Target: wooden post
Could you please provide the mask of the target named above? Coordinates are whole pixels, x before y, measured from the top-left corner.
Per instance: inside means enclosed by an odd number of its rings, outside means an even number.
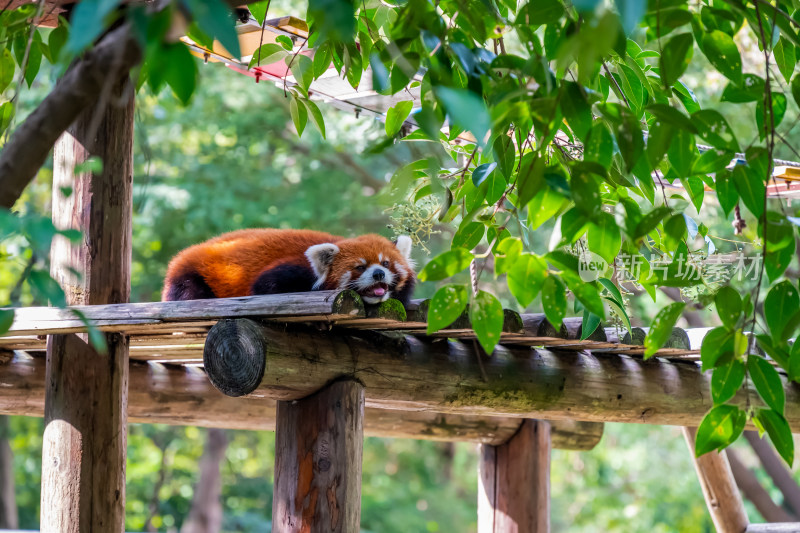
[[[499,446],[482,445],[480,455],[478,505],[478,533],[545,533],[550,531],[550,424],[544,421],[526,420],[517,434],[506,443]]]
[[[359,382],[349,380],[335,382],[311,396],[295,402],[278,402],[275,453],[275,477],[273,507],[273,532],[278,533],[346,533],[359,531],[363,437],[364,387]]]
[[[119,333],[107,333],[108,353],[99,353],[92,348],[84,335],[53,335],[48,338],[42,476],[41,531],[67,533],[104,532],[114,533],[124,531],[126,446],[127,439],[128,338]],[[57,228],[77,228],[85,234],[79,245],[56,238],[51,251],[52,274],[65,290],[68,303],[74,305],[128,302],[130,292],[133,120],[134,101],[132,92],[124,83],[109,79],[111,91],[96,108],[85,111],[57,143],[54,154],[53,220]],[[102,171],[74,173],[75,167],[92,156],[99,157],[104,165]],[[72,194],[65,195],[65,188],[71,188]]]
[[[696,428],[684,427],[683,433],[692,456],[697,473],[711,518],[718,533],[744,533],[748,526],[749,521],[725,451],[718,453],[714,451],[705,454],[699,457],[695,457],[695,446]]]

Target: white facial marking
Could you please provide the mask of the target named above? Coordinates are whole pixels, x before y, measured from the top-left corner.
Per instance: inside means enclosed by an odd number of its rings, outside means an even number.
[[[367,263],[367,261],[363,258],[359,258],[361,264],[366,265]]]
[[[349,284],[351,280],[352,275],[350,272],[346,272],[342,277],[339,282],[338,289],[342,290],[346,289]]]
[[[381,253],[379,253],[379,262],[383,263],[383,254]]]

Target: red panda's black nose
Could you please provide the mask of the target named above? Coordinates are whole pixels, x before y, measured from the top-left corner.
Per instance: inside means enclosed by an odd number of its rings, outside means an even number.
[[[374,271],[372,276],[374,280],[379,282],[384,280],[385,278],[385,273],[382,269],[378,269]]]

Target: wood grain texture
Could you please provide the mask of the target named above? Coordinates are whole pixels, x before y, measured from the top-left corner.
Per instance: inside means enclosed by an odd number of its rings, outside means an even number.
[[[335,382],[311,396],[298,401],[278,403],[275,451],[275,478],[273,504],[273,530],[277,533],[339,533],[360,531],[361,476],[363,441],[364,389],[359,382],[348,380]]]
[[[744,533],[749,524],[748,518],[725,451],[718,453],[714,451],[695,458],[695,447],[696,427],[683,427],[683,433],[690,451],[711,518],[718,533]]]
[[[367,405],[391,409],[422,410],[460,414],[548,419],[568,419],[603,422],[627,422],[669,425],[698,425],[713,403],[710,394],[710,373],[701,372],[699,364],[693,361],[670,362],[656,358],[646,361],[636,357],[580,352],[555,352],[508,346],[498,347],[491,356],[478,355],[472,342],[429,340],[392,333],[360,332],[356,335],[334,330],[322,333],[299,325],[293,327],[264,325],[255,330],[262,339],[266,346],[264,379],[253,394],[284,400],[298,399],[310,395],[332,380],[348,376],[365,383]],[[796,431],[800,427],[800,387],[784,380],[786,395],[786,418]],[[746,393],[742,390],[731,402],[744,407],[749,396],[751,405],[759,400],[754,388]],[[209,337],[216,334],[212,327]]]
[[[128,421],[132,423],[161,423],[173,425],[190,425],[229,429],[274,430],[277,402],[273,399],[253,395],[237,398],[225,396],[213,387],[202,368],[177,365],[168,365],[131,362],[129,374]],[[408,411],[365,408],[365,435],[376,437],[418,439],[448,442],[471,442],[483,444],[502,444],[515,434],[521,423],[520,418],[471,416],[438,413],[425,411]],[[44,413],[45,359],[18,354],[9,361],[0,363],[0,414],[42,417]],[[553,448],[573,450],[588,450],[594,448],[602,438],[604,424],[562,420],[552,422]]]
[[[49,336],[47,346],[45,405],[45,429],[43,442],[41,528],[49,532],[122,532],[124,527],[126,446],[127,442],[128,339],[120,333],[110,333],[105,336],[109,352],[101,354],[88,345],[86,339],[74,334]],[[65,289],[68,303],[74,305],[113,304],[127,302],[130,293],[133,121],[133,96],[125,90],[125,79],[111,80],[108,101],[116,104],[84,112],[59,141],[54,154],[53,220],[56,227],[80,229],[85,237],[80,243],[71,243],[62,238],[54,239],[51,254],[52,275]],[[103,159],[102,173],[75,173],[75,167],[91,156]],[[72,187],[73,193],[68,197],[63,194],[63,187]]]
[[[499,446],[481,445],[479,469],[478,518],[478,533],[548,533],[550,528],[550,429],[548,421],[525,420],[517,434],[508,442]]]
[[[172,324],[178,328],[193,321],[206,322],[223,318],[253,316],[289,321],[293,318],[306,322],[327,321],[365,317],[364,305],[354,291],[313,291],[308,293],[271,295],[216,299],[169,302],[147,302],[119,305],[76,306],[75,309],[97,324],[101,329],[108,330],[116,326],[116,330],[125,329],[126,325]],[[14,322],[9,331],[9,335],[24,335],[58,333],[66,331],[86,331],[85,327],[71,309],[61,309],[49,307],[16,308]]]

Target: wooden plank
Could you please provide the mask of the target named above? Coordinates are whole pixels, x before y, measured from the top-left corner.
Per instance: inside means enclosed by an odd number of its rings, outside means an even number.
[[[265,318],[282,318],[299,317],[303,321],[328,321],[348,318],[365,317],[365,311],[360,298],[354,291],[311,291],[313,292],[173,302],[146,302],[117,305],[74,306],[74,309],[82,313],[90,320],[97,321],[102,326],[154,323],[204,321],[226,317],[251,316]],[[34,333],[60,333],[64,329],[85,331],[72,310],[46,307],[15,308],[15,318],[8,335],[24,335]]]
[[[711,518],[718,533],[744,533],[748,527],[749,521],[725,451],[718,453],[714,451],[695,458],[695,446],[696,428],[690,427],[683,427],[683,433],[690,451]]]
[[[209,331],[204,357],[212,382],[226,381],[239,394],[258,394],[286,401],[306,397],[336,378],[352,377],[365,383],[367,405],[384,408],[546,419],[569,419],[604,422],[624,422],[678,425],[698,425],[713,403],[710,393],[710,373],[703,373],[696,362],[670,362],[665,360],[581,352],[559,352],[507,346],[498,347],[491,356],[479,355],[472,342],[429,340],[395,334],[364,332],[354,335],[335,330],[321,333],[308,326],[236,325],[223,319]],[[784,381],[787,395],[785,416],[794,430],[800,429],[800,386]],[[731,402],[740,406],[761,404],[752,385],[747,391],[740,391]],[[263,368],[262,380],[237,381],[230,368],[249,375],[260,374],[242,367]]]
[[[241,398],[226,397],[212,386],[202,368],[160,364],[131,362],[129,373],[128,422],[214,427],[227,429],[274,430],[277,402],[273,399],[252,395]],[[482,444],[502,444],[517,432],[521,423],[520,418],[468,416],[421,411],[388,410],[369,407],[365,411],[365,434],[373,437],[416,439],[450,442],[472,442]],[[0,414],[42,417],[44,413],[45,359],[16,354],[13,359],[0,363]],[[590,450],[599,443],[603,432],[603,424],[563,420],[552,422],[553,448],[573,450]]]
[[[45,418],[42,459],[41,524],[42,530],[72,533],[124,531],[127,429],[128,341],[121,333],[106,334],[107,353],[97,353],[84,338],[73,334],[49,336],[47,343]],[[51,251],[52,275],[65,291],[68,303],[75,305],[117,304],[129,301],[132,223],[133,137],[134,99],[127,89],[129,82],[126,72],[124,79],[110,81],[109,94],[97,107],[85,110],[57,142],[54,153],[53,220],[56,227],[80,229],[85,235],[78,244],[61,237],[54,238]],[[75,172],[76,166],[90,157],[99,157],[103,162],[101,173]],[[67,186],[73,191],[70,195],[63,194]]]
[[[550,430],[548,421],[525,420],[517,434],[508,442],[499,446],[482,445],[480,453],[478,504],[478,533],[547,533],[550,529]]]
[[[792,522],[788,523],[773,523],[749,524],[744,533],[797,533],[800,529],[800,522]]]
[[[273,502],[273,530],[277,533],[338,533],[359,531],[360,525],[360,508],[364,405],[364,387],[356,381],[347,380],[333,383],[311,396],[298,401],[278,403],[275,451],[275,482]]]

